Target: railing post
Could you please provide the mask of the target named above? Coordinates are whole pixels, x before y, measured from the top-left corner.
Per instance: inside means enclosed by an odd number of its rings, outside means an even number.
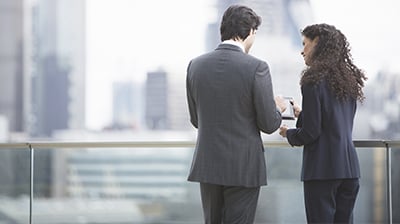
[[[30,154],[30,196],[29,213],[29,224],[32,224],[33,206],[33,189],[34,181],[33,183],[34,177],[34,149],[31,144],[29,144]]]
[[[391,167],[391,149],[388,142],[385,142],[386,148],[386,174],[387,178],[386,182],[387,188],[387,207],[388,223],[391,224],[392,224],[392,192]]]

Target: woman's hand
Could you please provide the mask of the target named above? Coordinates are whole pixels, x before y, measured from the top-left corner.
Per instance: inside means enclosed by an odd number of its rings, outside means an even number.
[[[295,117],[298,118],[299,115],[302,110],[301,109],[299,105],[293,100],[292,99],[291,103],[293,107]]]
[[[280,127],[279,132],[279,134],[283,137],[287,137],[287,133],[288,127],[286,124],[284,124]]]

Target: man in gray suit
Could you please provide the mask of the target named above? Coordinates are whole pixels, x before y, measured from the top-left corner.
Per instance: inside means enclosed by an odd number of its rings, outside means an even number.
[[[253,223],[259,195],[260,186],[267,184],[266,175],[266,168],[263,144],[260,131],[270,134],[277,130],[281,123],[281,114],[286,108],[283,97],[274,97],[270,73],[267,63],[248,54],[255,38],[256,31],[261,22],[261,18],[251,9],[245,6],[233,5],[226,10],[223,16],[220,29],[222,43],[213,51],[191,60],[187,69],[187,97],[191,123],[198,131],[196,146],[188,181],[200,182],[201,194],[205,223],[216,224],[222,223],[229,224],[235,223],[242,224]]]

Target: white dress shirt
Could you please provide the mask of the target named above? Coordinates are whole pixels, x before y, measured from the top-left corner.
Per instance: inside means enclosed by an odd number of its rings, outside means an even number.
[[[221,43],[224,44],[229,44],[237,46],[241,49],[242,49],[243,52],[245,52],[243,44],[242,43],[229,39],[231,40],[226,40]]]

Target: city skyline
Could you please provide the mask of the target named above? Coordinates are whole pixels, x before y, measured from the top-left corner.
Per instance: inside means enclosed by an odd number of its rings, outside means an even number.
[[[195,1],[187,1],[183,3],[177,0],[166,2],[154,1],[135,1],[121,0],[116,3],[108,0],[93,1],[89,0],[87,7],[87,56],[87,82],[86,127],[90,129],[99,130],[110,123],[112,119],[111,92],[112,81],[132,81],[138,83],[144,83],[147,72],[155,71],[161,68],[167,70],[172,69],[178,73],[175,77],[184,78],[187,64],[189,60],[205,51],[204,41],[207,24],[219,19],[220,15],[216,15],[213,0],[199,2]],[[340,29],[347,37],[352,48],[352,55],[358,66],[366,71],[370,79],[381,69],[400,70],[395,62],[400,59],[400,46],[395,44],[400,37],[400,32],[395,23],[400,19],[395,10],[400,3],[394,0],[356,0],[351,2],[343,0],[335,1],[331,0],[325,1],[310,0],[313,13],[314,23],[330,23]],[[260,40],[256,39],[255,48]],[[171,13],[176,7],[177,13]],[[160,7],[152,7],[155,3]],[[302,60],[300,56],[295,60]],[[146,18],[145,24],[142,18]]]
[[[167,3],[154,0],[147,2],[124,0],[113,2],[109,0],[88,0],[86,4],[78,0],[72,1],[59,0],[55,2],[44,0],[26,5],[26,12],[24,21],[25,27],[24,41],[26,48],[23,52],[24,66],[16,66],[17,70],[3,73],[15,77],[4,82],[3,106],[3,114],[6,118],[3,126],[13,132],[27,132],[32,135],[32,128],[38,128],[36,124],[43,124],[43,119],[50,118],[40,109],[46,101],[49,108],[60,108],[42,97],[56,95],[45,93],[51,89],[43,86],[43,70],[47,69],[43,64],[48,60],[50,68],[68,73],[68,82],[64,84],[65,80],[59,83],[69,98],[63,111],[69,113],[69,117],[64,116],[65,128],[78,129],[101,130],[113,123],[113,83],[131,82],[143,88],[147,73],[162,70],[167,72],[169,82],[174,83],[173,89],[177,92],[176,99],[184,98],[184,83],[187,64],[191,58],[213,49],[218,43],[218,39],[210,42],[210,38],[218,36],[218,23],[223,10],[231,1],[221,4],[214,0],[199,2],[182,2],[174,0]],[[272,36],[264,31],[271,29],[267,20],[275,20],[274,27],[286,32],[279,27],[290,29],[292,39],[296,39],[296,32],[302,28],[303,24],[327,22],[336,26],[348,37],[355,63],[366,72],[369,79],[366,84],[376,81],[373,76],[378,73],[397,73],[400,69],[397,62],[400,58],[400,45],[396,43],[400,36],[400,31],[397,27],[398,16],[395,10],[400,3],[394,0],[336,1],[328,0],[323,2],[314,0],[277,1],[237,0],[242,4],[248,4],[261,14],[264,20],[250,53],[267,61],[271,68],[276,94],[298,88],[298,77],[304,65],[300,54],[301,46],[294,47],[282,36]],[[288,10],[297,21],[295,30],[292,24],[282,25],[282,18],[275,13],[287,13]],[[12,80],[19,80],[17,71],[24,72],[24,87],[15,87]],[[57,8],[57,13],[46,13],[45,7],[34,7],[47,4]],[[11,55],[8,50],[13,48],[5,47],[2,52],[10,57],[17,52],[15,47]],[[18,99],[14,99],[16,105],[7,106],[13,93]],[[24,114],[23,118],[16,119],[12,109]],[[24,124],[24,129],[14,127],[17,121]],[[68,15],[76,11],[79,15],[70,20]],[[305,8],[304,2],[311,4],[312,12]],[[22,99],[25,109],[16,109]],[[47,55],[53,47],[58,55]],[[8,66],[15,66],[14,60],[2,68],[7,70]],[[51,25],[48,29],[52,30],[47,35],[45,25]],[[271,7],[278,7],[271,13],[267,10]],[[50,127],[48,134],[53,130],[61,127]],[[18,33],[22,29],[16,27],[14,31]],[[58,63],[59,69],[55,68],[54,60]],[[58,19],[46,19],[47,15]],[[26,31],[31,25],[32,33]],[[61,88],[50,85],[56,89],[60,92]],[[282,60],[287,61],[282,68]],[[160,7],[154,8],[154,3]],[[184,106],[182,101],[177,103]],[[10,92],[11,87],[16,89]],[[81,37],[87,35],[76,42]]]
[[[0,140],[24,143],[21,149],[8,149],[7,145],[1,150],[0,163],[2,168],[0,174],[2,202],[0,221],[17,220],[21,223],[27,223],[30,188],[33,194],[33,220],[40,223],[90,222],[103,223],[131,223],[143,219],[159,223],[198,223],[202,218],[198,185],[186,181],[193,147],[171,147],[167,142],[194,142],[197,135],[188,118],[185,91],[186,65],[191,58],[211,49],[219,42],[206,43],[206,39],[218,36],[218,16],[232,0],[183,1],[179,0],[164,1],[160,0],[36,0],[46,8],[35,7],[28,14],[41,15],[41,21],[52,24],[51,29],[33,22],[32,32],[43,35],[43,39],[18,34],[21,27],[16,25],[14,32],[27,43],[26,58],[26,80],[45,73],[40,71],[32,72],[30,66],[38,63],[35,52],[56,50],[57,57],[49,58],[47,74],[55,74],[63,80],[27,89],[25,102],[35,106],[30,96],[36,91],[45,93],[37,97],[52,109],[58,109],[60,103],[69,114],[64,116],[59,111],[52,112],[52,119],[59,121],[68,116],[76,119],[65,129],[52,131],[48,139],[31,136],[27,133],[7,133],[7,118],[0,115]],[[238,0],[234,2],[246,2],[264,17],[275,23],[269,27],[264,24],[257,34],[257,39],[250,53],[269,62],[275,93],[295,94],[299,89],[298,78],[303,65],[300,46],[293,45],[298,30],[309,17],[316,22],[326,22],[335,25],[347,35],[352,46],[356,64],[371,74],[385,66],[385,62],[395,65],[399,57],[396,7],[399,3],[394,0],[355,0],[351,2],[340,0]],[[306,218],[303,213],[302,186],[299,178],[302,148],[269,145],[269,140],[283,140],[276,131],[273,135],[261,134],[267,145],[265,149],[269,183],[261,193],[257,223],[297,222]],[[396,139],[399,135],[400,88],[399,73],[381,72],[365,90],[368,101],[357,111],[354,133],[357,139]],[[355,209],[355,222],[381,223],[386,221],[385,188],[385,162],[389,161],[383,148],[372,149],[359,147],[362,171],[360,196]],[[1,38],[0,43],[11,48],[0,48],[7,55],[2,59],[17,69],[23,66],[14,66],[13,52],[18,52],[15,44],[7,44],[18,39],[8,33]],[[13,85],[10,77],[19,75],[17,70],[7,71],[7,66],[3,66],[4,81],[2,85],[6,87]],[[398,191],[393,187],[393,216],[398,215]],[[392,163],[394,187],[399,184],[398,165]],[[81,148],[78,144],[85,141],[100,143],[102,147]],[[76,109],[85,109],[90,130],[84,130],[83,114]],[[0,0],[0,10],[9,12],[9,0]],[[13,18],[25,17],[28,28],[31,17],[14,12]],[[39,146],[43,140],[50,140],[54,147]],[[51,101],[47,97],[56,97],[60,91],[69,94]],[[6,30],[9,24],[0,19],[0,30]],[[131,147],[123,144],[107,145],[113,142],[137,143]],[[9,100],[10,90],[3,88],[5,98]],[[393,162],[398,157],[397,150],[392,150]],[[308,2],[319,13],[310,13]],[[163,146],[151,145],[155,141],[165,142]],[[0,18],[9,18],[7,13],[0,13]],[[264,32],[275,27],[279,32]],[[51,117],[39,112],[46,121]],[[82,99],[87,102],[86,108],[82,108]],[[150,143],[150,147],[141,147],[142,143]],[[146,114],[150,124],[144,124]],[[23,142],[36,142],[32,146]],[[85,41],[79,38],[87,34]],[[15,88],[17,94],[23,88]],[[286,32],[289,26],[292,32]]]
[[[87,52],[88,56],[87,63],[87,104],[86,109],[87,119],[86,124],[88,128],[98,130],[110,123],[112,118],[111,91],[111,85],[113,81],[133,81],[137,83],[144,83],[147,72],[151,72],[161,68],[167,71],[176,70],[184,71],[189,59],[203,52],[206,26],[214,16],[209,9],[211,0],[203,1],[181,1],[177,0],[167,1],[140,1],[120,0],[116,2],[107,0],[87,0]]]

